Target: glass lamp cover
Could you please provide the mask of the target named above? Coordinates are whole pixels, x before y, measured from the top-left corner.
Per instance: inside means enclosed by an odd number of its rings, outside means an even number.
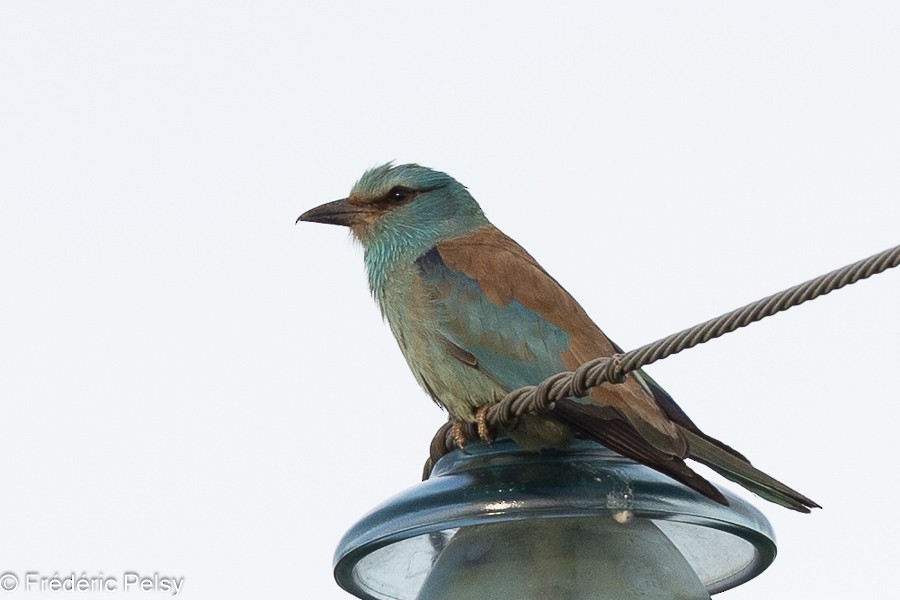
[[[526,452],[504,439],[489,446],[475,443],[438,460],[430,479],[396,495],[365,516],[346,533],[335,553],[335,576],[341,587],[360,598],[376,600],[440,600],[452,598],[578,599],[585,598],[703,598],[743,583],[760,573],[775,559],[775,536],[766,518],[749,503],[723,489],[731,506],[721,506],[661,474],[589,441],[578,441],[568,450],[540,454]]]

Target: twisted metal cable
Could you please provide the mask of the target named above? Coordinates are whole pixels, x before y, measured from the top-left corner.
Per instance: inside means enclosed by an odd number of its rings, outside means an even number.
[[[631,372],[672,355],[706,342],[856,282],[900,265],[900,245],[879,253],[759,300],[720,316],[625,353],[595,359],[581,365],[576,371],[557,373],[535,386],[527,386],[512,391],[487,410],[486,423],[493,429],[511,426],[522,414],[533,414],[550,410],[554,402],[565,398],[585,396],[591,388],[606,382],[619,383]],[[437,431],[431,445],[431,455],[425,466],[424,478],[429,477],[431,468],[439,458],[458,447],[449,421]],[[465,424],[462,432],[467,439],[477,439],[477,432],[473,424]]]

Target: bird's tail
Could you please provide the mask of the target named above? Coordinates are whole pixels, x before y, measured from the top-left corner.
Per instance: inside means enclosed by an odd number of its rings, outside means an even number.
[[[609,418],[608,409],[595,404],[584,404],[566,399],[555,403],[553,414],[560,420],[568,425],[576,432],[622,455],[667,475],[720,504],[728,506],[728,500],[716,487],[687,466],[681,457],[661,452],[639,435],[637,431],[625,420],[617,418]]]
[[[765,499],[791,509],[808,514],[811,508],[821,508],[817,503],[754,467],[738,453],[728,452],[727,446],[721,445],[686,428],[680,427],[681,431],[688,440],[691,458],[709,467],[724,477],[742,486]]]

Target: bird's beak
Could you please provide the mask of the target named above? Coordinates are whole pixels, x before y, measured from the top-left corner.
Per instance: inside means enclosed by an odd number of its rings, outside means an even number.
[[[300,215],[296,222],[304,221],[347,226],[352,226],[364,220],[370,219],[377,214],[377,210],[369,205],[352,203],[349,198],[345,198],[318,206],[307,211]]]

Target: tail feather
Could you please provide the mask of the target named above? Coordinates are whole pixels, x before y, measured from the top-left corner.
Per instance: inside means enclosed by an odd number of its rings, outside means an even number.
[[[702,436],[683,427],[682,432],[688,440],[691,458],[709,467],[721,475],[765,499],[793,510],[809,514],[811,508],[821,508],[816,502],[752,466],[742,455],[727,452],[723,446],[707,436]]]
[[[556,402],[553,411],[556,418],[570,426],[574,431],[594,440],[623,455],[663,473],[675,479],[717,502],[727,505],[728,501],[716,487],[686,465],[681,457],[663,453],[642,438],[636,430],[609,408],[594,404],[584,404],[568,400]],[[689,427],[676,422],[679,431],[688,442],[689,452],[688,457],[711,468],[719,474],[767,500],[798,512],[809,513],[811,508],[820,508],[816,502],[754,467],[742,454],[702,432],[692,422]]]
[[[568,425],[575,431],[597,442],[618,453],[667,475],[720,504],[728,505],[727,499],[716,487],[694,471],[679,457],[662,453],[642,438],[630,424],[619,418],[610,418],[609,410],[596,405],[587,405],[567,400],[556,402],[554,413],[557,418]]]

